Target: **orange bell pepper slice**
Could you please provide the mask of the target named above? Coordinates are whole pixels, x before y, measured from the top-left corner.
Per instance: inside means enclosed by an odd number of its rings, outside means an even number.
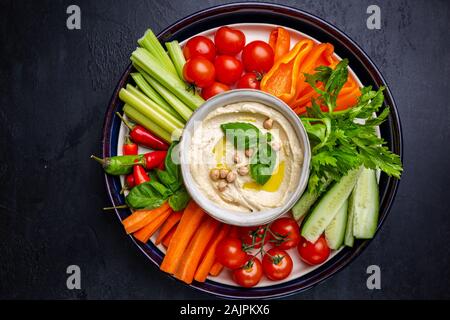
[[[297,94],[296,99],[299,99],[304,94],[304,90],[311,87],[305,80],[304,73],[313,74],[315,69],[319,66],[323,65],[328,66],[332,65],[333,61],[333,57],[332,56],[334,52],[334,47],[329,43],[324,43],[317,45],[310,51],[308,55],[300,66],[300,78],[297,84]]]
[[[275,63],[278,60],[287,53],[289,52],[290,48],[290,36],[289,32],[285,29],[281,27],[278,27],[271,32],[269,38],[269,44],[272,48],[274,52],[274,59]]]
[[[335,111],[345,110],[345,109],[353,107],[357,102],[360,95],[360,88],[353,75],[349,73],[347,81],[339,93],[336,103]],[[306,113],[306,108],[311,106],[311,99],[318,97],[318,93],[313,90],[308,84],[305,89],[299,94],[299,97],[292,105],[293,110],[298,114]],[[340,61],[333,57],[328,60],[332,62],[328,65],[333,69]],[[324,84],[319,84],[318,87],[322,89]],[[327,110],[324,106],[322,109]]]
[[[341,90],[337,98],[336,103],[336,108],[333,110],[337,111],[344,110],[352,107],[356,105],[361,94],[359,85],[351,74],[349,74],[348,79],[346,83]]]
[[[293,49],[279,59],[262,79],[260,86],[262,90],[271,94],[279,98],[288,104],[290,104],[294,99],[296,95],[296,89],[298,85],[300,66],[305,58],[314,46],[313,40],[306,39],[298,42]]]

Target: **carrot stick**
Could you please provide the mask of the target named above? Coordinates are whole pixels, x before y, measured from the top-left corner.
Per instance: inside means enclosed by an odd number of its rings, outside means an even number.
[[[208,216],[205,218],[195,234],[185,252],[174,276],[178,279],[188,284],[192,283],[195,273],[205,250],[209,242],[220,225],[220,222]]]
[[[163,237],[162,243],[165,248],[168,248],[175,232],[177,228],[177,225],[176,225],[168,232],[164,238]]]
[[[143,243],[146,243],[150,238],[163,224],[173,211],[169,209],[157,217],[146,226],[133,234],[135,238]]]
[[[167,219],[163,225],[160,230],[157,238],[155,242],[156,246],[157,245],[162,241],[165,236],[172,228],[175,225],[180,221],[182,214],[182,212],[173,212]]]
[[[166,254],[160,267],[162,271],[172,274],[176,271],[180,262],[180,259],[184,252],[189,242],[197,230],[205,214],[203,210],[193,201],[191,200],[185,210],[170,244]]]
[[[137,210],[132,214],[122,221],[122,223],[127,233],[128,234],[132,233],[144,227],[148,224],[154,219],[166,211],[170,208],[168,202],[166,202],[158,208],[150,210]]]
[[[215,238],[211,239],[209,246],[206,250],[206,252],[196,272],[194,278],[196,281],[203,282],[205,281],[215,261],[216,256],[215,252],[218,244],[224,237],[226,237],[230,229],[230,226],[226,224],[222,224],[219,232]]]
[[[223,268],[223,265],[216,261],[211,268],[211,270],[209,272],[211,276],[218,276],[221,272]]]

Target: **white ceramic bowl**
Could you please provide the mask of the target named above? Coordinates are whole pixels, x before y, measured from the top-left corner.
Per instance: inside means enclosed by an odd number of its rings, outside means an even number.
[[[185,126],[180,142],[180,157],[182,174],[186,188],[193,199],[210,215],[216,219],[225,223],[240,226],[254,226],[268,223],[290,210],[303,193],[306,187],[309,175],[310,153],[310,146],[307,134],[299,118],[292,110],[292,109],[281,100],[267,93],[257,90],[247,90],[241,89],[228,91],[215,96],[207,101],[199,108],[195,111]],[[204,194],[198,187],[192,176],[189,163],[189,148],[194,128],[194,124],[204,120],[209,113],[214,110],[221,107],[238,102],[259,102],[280,112],[291,124],[300,142],[304,158],[298,185],[290,195],[282,206],[266,210],[249,213],[230,210],[219,206],[204,195]]]

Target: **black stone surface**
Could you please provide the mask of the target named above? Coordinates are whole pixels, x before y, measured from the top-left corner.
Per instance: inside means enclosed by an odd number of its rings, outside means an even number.
[[[170,279],[149,262],[128,239],[114,216],[100,210],[108,203],[101,169],[89,160],[89,154],[99,153],[103,116],[112,91],[126,65],[137,38],[149,27],[157,32],[179,19],[196,11],[226,1],[31,1],[1,0],[0,5],[0,291],[0,298],[56,299],[157,299],[212,298]],[[311,290],[295,295],[291,299],[347,299],[450,298],[450,194],[449,190],[450,176],[450,85],[450,37],[449,33],[450,3],[446,1],[278,1],[322,17],[348,34],[370,55],[388,81],[398,105],[404,132],[404,160],[405,172],[392,210],[381,231],[362,255],[337,275]],[[66,27],[66,8],[71,4],[79,4],[82,14],[81,30],[69,31]],[[66,285],[66,267],[72,264],[80,265],[82,273],[81,290],[67,290]],[[366,28],[366,9],[372,3],[381,7],[382,29],[373,31]],[[381,267],[381,290],[368,290],[366,286],[366,267],[373,264]]]

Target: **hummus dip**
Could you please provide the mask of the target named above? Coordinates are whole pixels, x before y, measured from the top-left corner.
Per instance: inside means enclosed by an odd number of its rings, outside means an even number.
[[[261,211],[282,206],[287,200],[299,183],[303,159],[303,152],[298,138],[290,122],[279,112],[275,109],[260,103],[252,102],[239,102],[215,109],[201,122],[195,125],[189,149],[189,168],[199,190],[216,205],[227,209],[244,212],[252,212]],[[276,155],[276,160],[272,174],[268,181],[262,185],[255,182],[249,171],[249,165],[252,151],[236,149],[232,139],[227,139],[220,125],[234,122],[247,123],[257,127],[263,135],[269,133],[272,137],[270,144]],[[222,174],[222,177],[217,177],[217,173]]]

